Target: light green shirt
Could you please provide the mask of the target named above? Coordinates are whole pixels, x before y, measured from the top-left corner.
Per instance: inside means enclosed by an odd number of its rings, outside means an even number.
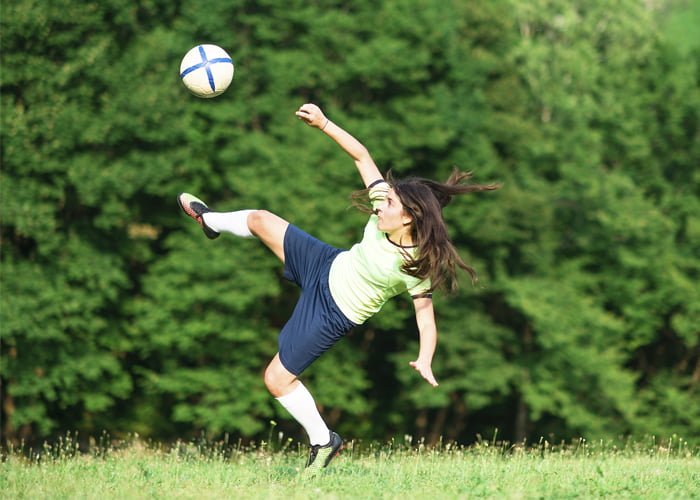
[[[329,276],[329,285],[331,293],[338,306],[348,319],[357,324],[361,324],[378,311],[391,298],[405,291],[409,291],[412,296],[421,295],[431,289],[429,280],[422,281],[406,274],[400,269],[404,262],[403,252],[415,257],[418,250],[414,247],[401,247],[391,242],[385,233],[377,229],[378,219],[376,215],[371,215],[365,228],[362,240],[347,251],[338,254],[331,266]],[[370,197],[374,206],[384,199],[389,189],[389,185],[383,182],[371,188]]]

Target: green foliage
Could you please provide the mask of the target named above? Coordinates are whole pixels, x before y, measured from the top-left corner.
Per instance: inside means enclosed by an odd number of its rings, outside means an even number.
[[[516,440],[550,434],[562,437],[676,433],[700,438],[699,376],[700,272],[700,69],[696,48],[669,36],[682,3],[662,4],[657,11],[637,1],[566,2],[559,0],[473,2],[388,0],[383,2],[199,1],[182,5],[162,0],[38,3],[21,0],[2,6],[2,262],[1,299],[3,434],[10,439],[38,439],[66,429],[121,434],[133,431],[162,440],[200,432],[212,438],[228,433],[251,438],[263,436],[272,417],[288,435],[303,437],[263,387],[261,371],[277,350],[276,335],[293,308],[299,290],[281,281],[281,264],[257,241],[224,236],[211,242],[176,208],[175,195],[192,191],[218,209],[267,208],[334,246],[347,247],[359,238],[365,216],[349,209],[348,193],[362,185],[348,158],[324,135],[303,125],[293,114],[300,104],[312,100],[367,145],[383,171],[445,179],[453,165],[475,170],[478,182],[501,181],[502,190],[455,200],[445,211],[455,244],[481,277],[473,287],[465,277],[457,295],[435,294],[441,343],[433,366],[441,387],[431,389],[407,363],[417,355],[417,335],[412,308],[405,296],[390,302],[379,315],[347,336],[303,375],[329,422],[344,434],[375,438],[404,434],[470,440],[497,427]],[[237,66],[231,89],[213,101],[190,97],[177,79],[179,60],[189,48],[204,41],[228,48]]]

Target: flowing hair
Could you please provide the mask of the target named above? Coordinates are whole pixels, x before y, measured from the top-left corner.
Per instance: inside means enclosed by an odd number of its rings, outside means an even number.
[[[397,180],[392,176],[391,171],[387,173],[387,181],[401,201],[405,214],[411,217],[411,237],[418,250],[416,257],[411,257],[408,252],[404,253],[405,262],[402,267],[403,272],[418,279],[431,281],[431,292],[442,285],[449,290],[455,290],[457,286],[456,274],[458,267],[467,271],[475,283],[477,279],[477,272],[462,260],[452,242],[442,215],[442,209],[449,204],[454,196],[480,191],[488,191],[500,188],[500,184],[465,184],[472,176],[472,171],[462,172],[456,166],[447,180],[443,183],[427,179],[415,177]],[[359,201],[367,198],[369,189],[351,194],[354,205],[366,213],[372,212],[368,205]]]

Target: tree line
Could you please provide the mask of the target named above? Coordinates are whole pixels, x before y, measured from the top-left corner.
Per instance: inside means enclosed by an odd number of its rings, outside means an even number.
[[[669,42],[659,22],[670,3],[630,0],[358,1],[248,0],[184,2],[119,0],[34,2],[18,0],[2,7],[2,260],[1,329],[2,435],[8,440],[39,440],[77,429],[81,434],[133,433],[165,440],[199,434],[264,439],[273,420],[293,435],[284,412],[267,393],[260,375],[276,349],[276,336],[295,303],[299,290],[282,280],[280,263],[258,242],[223,237],[211,242],[176,208],[175,195],[190,191],[220,210],[265,207],[332,245],[347,248],[359,238],[365,216],[349,208],[349,192],[362,187],[351,161],[329,139],[300,123],[293,113],[303,102],[315,102],[366,145],[383,171],[445,180],[454,165],[473,171],[478,182],[502,182],[502,190],[458,199],[445,210],[453,241],[481,277],[474,286],[464,274],[458,293],[434,295],[440,338],[434,368],[440,387],[428,387],[407,364],[417,353],[417,333],[408,296],[396,299],[326,354],[304,374],[331,426],[349,438],[382,439],[401,434],[466,442],[495,431],[510,440],[655,434],[700,439],[700,139],[700,57]],[[207,101],[189,95],[177,77],[181,56],[198,43],[214,43],[228,50],[237,66],[231,88],[221,96]]]

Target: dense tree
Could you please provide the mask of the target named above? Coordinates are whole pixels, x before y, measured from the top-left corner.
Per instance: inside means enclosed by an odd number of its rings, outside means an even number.
[[[350,161],[330,140],[299,122],[293,113],[302,102],[313,101],[367,145],[382,169],[445,179],[453,165],[475,170],[478,180],[503,182],[502,190],[457,200],[445,210],[456,245],[481,276],[473,287],[464,275],[459,293],[435,295],[441,339],[434,367],[441,387],[429,388],[406,364],[417,352],[417,335],[410,303],[402,296],[336,346],[304,375],[331,424],[349,437],[382,438],[400,433],[467,441],[498,428],[506,439],[655,433],[700,438],[700,298],[697,286],[700,249],[700,58],[667,42],[649,6],[637,0],[573,2],[558,0],[470,2],[401,0],[309,3],[299,0],[165,2],[116,0],[80,3],[62,0],[43,5],[21,0],[2,6],[2,292],[1,299],[3,436],[39,439],[69,430],[133,432],[165,440],[203,432],[214,438],[228,432],[248,438],[265,437],[272,418],[288,433],[287,418],[262,385],[261,370],[276,350],[276,334],[289,314],[299,291],[281,280],[281,264],[256,241],[225,237],[210,242],[177,211],[175,194],[187,190],[205,198],[217,209],[267,208],[334,245],[347,247],[359,237],[365,216],[347,208],[349,191],[362,187]],[[191,97],[177,80],[178,61],[190,47],[203,42],[219,44],[231,52],[237,68],[231,88],[213,101]]]

